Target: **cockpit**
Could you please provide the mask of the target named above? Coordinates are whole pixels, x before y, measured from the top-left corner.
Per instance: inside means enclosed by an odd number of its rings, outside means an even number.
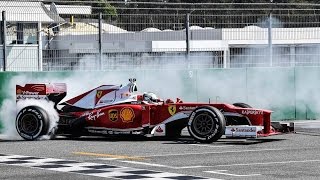
[[[143,101],[145,101],[149,103],[156,103],[162,101],[156,96],[157,95],[151,92],[146,92],[144,93],[143,94]]]

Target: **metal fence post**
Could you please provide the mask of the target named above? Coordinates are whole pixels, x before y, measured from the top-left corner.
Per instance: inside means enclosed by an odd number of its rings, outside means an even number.
[[[273,57],[272,53],[273,55],[272,42],[272,12],[270,12],[269,17],[268,33],[268,40],[269,56],[269,61],[271,68],[273,65]]]
[[[273,9],[272,8],[272,4],[273,0],[270,0],[271,9],[269,14],[268,29],[268,41],[269,55],[269,59],[270,67],[274,66],[273,65],[273,51],[272,47],[273,49],[272,44],[272,13]]]
[[[190,28],[189,30],[190,24],[189,26],[190,13],[187,13],[186,16],[185,24],[186,34],[186,51],[188,57],[190,53]]]
[[[97,69],[102,70],[102,55],[103,57],[102,48],[102,14],[100,11],[99,16],[99,68]]]
[[[41,26],[41,22],[38,22],[37,30],[37,34],[38,50],[38,71],[43,71],[42,65],[43,61],[42,54],[42,41]]]
[[[6,28],[6,12],[4,11],[2,11],[2,36],[3,52],[3,71],[6,71],[7,54],[6,51],[7,47],[6,46],[6,38],[7,34],[6,31],[7,33]]]

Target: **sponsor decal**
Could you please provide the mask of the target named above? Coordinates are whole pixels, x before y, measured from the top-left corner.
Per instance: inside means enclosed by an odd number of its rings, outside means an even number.
[[[163,129],[159,126],[155,131],[159,133],[162,133],[163,131]]]
[[[25,95],[38,95],[40,93],[38,92],[34,92],[26,91],[22,91],[22,94]]]
[[[39,92],[34,92],[26,91],[19,89],[17,89],[16,92],[16,100],[28,99],[32,98],[33,99],[47,99],[47,96],[45,95],[39,95]]]
[[[196,112],[192,112],[189,119],[188,123],[189,127],[191,125],[194,118],[196,114]]]
[[[176,106],[174,105],[169,105],[168,107],[168,111],[170,115],[174,115],[176,112]]]
[[[180,105],[179,110],[184,110],[185,111],[189,110],[193,110],[197,108],[197,106],[192,107],[188,106],[181,106]]]
[[[114,135],[119,134],[123,134],[121,135],[126,134],[134,134],[134,132],[130,131],[120,131],[106,130],[102,130],[88,129],[88,132],[98,134],[102,134],[111,135],[116,134]]]
[[[128,122],[133,122],[133,120],[135,116],[133,109],[129,107],[124,107],[126,108],[122,108],[120,112],[120,116],[123,122],[130,123]]]
[[[113,122],[114,122],[118,120],[118,110],[114,109],[112,109],[108,111],[109,119]]]
[[[91,121],[95,121],[96,120],[100,117],[106,114],[103,112],[101,112],[101,108],[100,110],[93,112],[95,111],[91,112],[86,112],[81,116],[87,116],[87,119]]]
[[[225,132],[225,136],[228,137],[257,137],[257,133],[258,127],[254,126],[239,126],[231,127],[226,126]]]
[[[17,100],[28,99],[32,98],[33,99],[47,99],[47,96],[45,95],[17,95],[16,98]]]
[[[109,90],[97,90],[96,92],[95,101],[95,105],[97,105],[97,103],[109,103],[113,101],[114,100],[106,99],[100,100],[102,97],[112,91],[113,90],[107,89]]]
[[[22,94],[22,90],[21,89],[17,89],[16,92],[16,94]]]
[[[232,128],[231,131],[234,132],[256,132],[256,129],[252,128]]]
[[[247,115],[262,115],[263,113],[263,111],[259,110],[242,110],[242,114]]]
[[[34,85],[30,87],[31,91],[19,89],[16,90],[16,94],[19,95],[39,95],[39,93],[45,90],[45,85]]]
[[[208,140],[209,140],[215,136],[216,135],[218,131],[217,132],[218,126],[216,125],[214,132],[210,134],[210,135],[205,138]]]
[[[102,94],[102,90],[98,90],[96,94],[97,99],[98,98],[101,98]]]
[[[20,89],[17,89],[16,94],[21,95],[39,95],[39,92],[36,92],[24,91]]]

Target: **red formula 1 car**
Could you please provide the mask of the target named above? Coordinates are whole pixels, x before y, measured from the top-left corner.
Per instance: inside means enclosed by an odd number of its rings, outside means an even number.
[[[217,141],[223,135],[234,138],[255,138],[259,136],[267,136],[287,129],[290,127],[278,126],[276,130],[271,123],[271,111],[267,110],[253,108],[246,104],[242,103],[228,104],[214,103],[191,103],[183,102],[179,99],[175,102],[169,99],[165,101],[161,100],[153,93],[137,93],[136,79],[131,79],[127,86],[107,85],[103,85],[77,96],[62,103],[63,107],[58,110],[57,105],[66,95],[66,84],[62,83],[48,84],[27,84],[23,86],[16,85],[16,95],[17,101],[29,99],[46,99],[55,103],[55,108],[59,114],[59,119],[57,127],[55,129],[55,134],[75,137],[91,135],[103,135],[105,136],[117,134],[138,134],[150,137],[155,136],[179,137],[183,128],[187,127],[189,133],[195,140],[206,143]],[[49,114],[42,108],[38,106],[30,105],[19,111],[16,117],[16,128],[20,136],[27,140],[34,140],[43,135],[48,134],[49,128]]]

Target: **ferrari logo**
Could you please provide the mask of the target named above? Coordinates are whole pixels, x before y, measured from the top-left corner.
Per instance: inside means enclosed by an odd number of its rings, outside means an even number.
[[[118,110],[114,109],[112,109],[108,111],[108,113],[110,121],[114,122],[118,120]]]
[[[101,98],[102,94],[102,93],[101,89],[100,91],[97,91],[96,96],[97,98]]]
[[[127,123],[129,122],[133,122],[133,120],[135,116],[133,109],[129,107],[124,107],[126,108],[121,109],[120,114],[120,118],[121,116],[122,121]]]
[[[168,111],[170,115],[174,115],[176,112],[176,106],[174,105],[169,105],[168,107]]]

